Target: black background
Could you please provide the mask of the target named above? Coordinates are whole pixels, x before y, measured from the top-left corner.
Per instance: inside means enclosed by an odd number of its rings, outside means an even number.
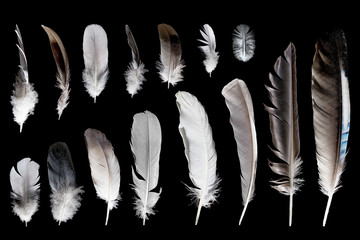
[[[315,234],[350,233],[359,222],[357,218],[359,212],[357,192],[358,182],[356,174],[359,164],[356,158],[358,129],[356,81],[359,77],[355,61],[359,51],[356,45],[359,41],[352,19],[344,17],[336,21],[334,12],[301,11],[296,14],[284,12],[273,13],[265,7],[266,14],[252,13],[235,15],[233,10],[213,7],[212,12],[200,14],[184,4],[180,10],[163,14],[159,11],[131,14],[132,8],[114,10],[103,18],[62,10],[44,11],[45,17],[39,22],[28,22],[25,17],[2,25],[3,52],[1,99],[1,107],[3,132],[1,180],[5,187],[1,192],[1,220],[3,226],[12,233],[38,236],[47,231],[58,236],[70,233],[82,235],[97,233],[126,238],[129,233],[135,236],[141,233],[172,238],[181,234],[209,236],[220,232],[224,237],[235,233],[236,238],[251,233],[256,237],[286,236],[290,234]],[[348,42],[350,95],[352,103],[352,111],[346,170],[342,177],[343,187],[334,195],[326,227],[321,227],[327,199],[319,190],[312,119],[311,88],[311,66],[317,39],[322,33],[335,26],[343,28]],[[302,178],[306,181],[300,191],[294,196],[293,227],[288,227],[288,198],[270,187],[269,180],[278,177],[272,173],[266,162],[274,157],[267,145],[271,144],[268,115],[262,104],[270,102],[263,84],[269,84],[268,76],[278,56],[282,54],[290,42],[294,43],[297,53],[298,102],[300,121],[301,155],[303,162]],[[175,101],[175,93],[180,90],[187,91],[196,96],[207,112],[218,154],[218,173],[221,180],[221,191],[216,203],[209,209],[202,209],[198,226],[194,226],[197,205],[191,205],[184,183],[190,184],[183,143],[178,130],[179,116]],[[156,207],[156,212],[142,227],[142,221],[136,217],[133,208],[134,192],[131,188],[132,181],[131,170],[133,159],[129,143],[133,115],[146,110],[150,111],[158,117],[162,130],[162,143],[159,186],[163,189]],[[247,210],[242,225],[238,226],[242,205],[239,163],[232,128],[229,122],[229,113],[221,93],[222,87],[235,78],[245,80],[253,99],[259,151],[255,195]],[[70,150],[77,175],[77,182],[85,191],[80,209],[71,220],[58,226],[51,213],[46,161],[49,146],[58,141],[66,142]],[[94,128],[104,132],[112,144],[121,168],[121,200],[117,208],[110,212],[108,226],[104,226],[106,210],[106,203],[97,197],[92,182],[83,133],[88,128]],[[107,33],[109,53],[109,81],[95,104],[85,90],[82,80],[83,63],[82,40],[85,27],[93,23],[100,24]],[[11,167],[26,156],[40,164],[40,207],[26,227],[12,211],[9,176]],[[29,77],[39,95],[39,102],[23,126],[23,132],[19,134],[19,127],[13,120],[10,98],[19,62],[15,29],[16,22],[20,28],[28,61]],[[184,81],[169,89],[159,78],[155,64],[159,60],[160,46],[156,26],[161,23],[167,23],[176,30],[181,40],[185,67],[183,71]],[[60,90],[55,87],[56,66],[51,51],[48,38],[41,24],[52,28],[62,40],[69,58],[71,77],[70,103],[58,121],[56,108]],[[127,92],[124,74],[131,59],[131,54],[125,32],[125,24],[129,25],[137,43],[141,58],[148,70],[142,90],[132,98]],[[235,26],[246,23],[255,31],[256,47],[254,57],[248,63],[239,62],[232,53],[232,34]],[[207,22],[214,30],[220,56],[218,65],[210,78],[202,64],[203,58],[199,48],[200,29]],[[331,21],[323,20],[325,16],[331,16]],[[306,18],[310,21],[295,21]],[[299,7],[295,3],[291,9]]]

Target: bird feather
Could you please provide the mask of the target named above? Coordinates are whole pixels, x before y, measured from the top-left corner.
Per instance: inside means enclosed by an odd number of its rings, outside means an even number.
[[[57,34],[50,28],[43,25],[42,26],[47,34],[49,39],[51,48],[53,55],[57,68],[57,83],[56,87],[62,91],[60,96],[58,100],[57,108],[58,114],[58,119],[60,119],[64,109],[67,107],[69,98],[70,88],[70,73],[68,57],[64,46],[61,40]]]
[[[22,131],[22,127],[28,116],[33,114],[35,106],[38,102],[38,94],[34,89],[33,84],[29,82],[28,69],[27,59],[25,53],[22,37],[19,29],[17,25],[15,31],[17,36],[18,42],[17,47],[19,51],[20,64],[18,73],[16,76],[14,86],[13,94],[11,97],[11,103],[13,107],[12,111],[14,116],[14,121],[19,124],[20,128],[20,132]]]
[[[98,197],[106,201],[107,205],[107,209],[106,216],[105,225],[107,225],[109,216],[109,211],[117,207],[117,202],[121,199],[119,194],[120,184],[120,168],[118,160],[114,153],[114,151],[110,141],[106,137],[103,133],[95,129],[88,128],[84,133],[88,155],[93,183],[97,193]]]
[[[195,223],[197,225],[202,207],[210,207],[217,197],[219,192],[219,185],[220,179],[216,172],[217,155],[213,139],[211,127],[209,123],[207,115],[203,107],[196,97],[187,92],[180,91],[176,93],[176,102],[180,116],[179,131],[184,143],[185,151],[185,155],[188,162],[190,180],[193,183],[194,187],[188,187],[190,194],[198,204],[198,208]]]
[[[183,81],[182,70],[184,66],[184,62],[181,57],[182,57],[182,53],[181,42],[179,37],[177,33],[170,25],[164,24],[158,24],[158,31],[160,42],[161,53],[160,54],[160,61],[157,62],[157,67],[160,76],[163,81],[168,83],[168,89],[171,83],[174,87],[178,82]]]
[[[65,222],[72,219],[75,214],[78,210],[81,205],[81,194],[85,191],[83,191],[81,186],[77,187],[75,172],[70,152],[66,144],[62,142],[58,142],[51,145],[48,152],[47,161],[49,183],[52,192],[50,196],[51,202],[51,209],[53,217],[58,223]]]
[[[83,80],[86,90],[93,99],[96,103],[96,99],[104,89],[106,85],[108,78],[109,73],[108,66],[108,44],[107,35],[104,29],[99,25],[95,24],[91,24],[86,27],[84,32],[83,41],[83,55],[85,68],[83,71],[82,76]]]
[[[158,186],[159,170],[159,163],[162,137],[161,134],[161,127],[158,118],[152,113],[146,110],[145,112],[134,115],[131,133],[131,149],[133,153],[135,162],[135,168],[132,169],[132,174],[134,183],[133,187],[136,193],[135,204],[136,215],[143,220],[143,225],[145,225],[145,220],[148,219],[147,215],[155,214],[153,208],[159,199],[161,191],[159,192],[154,192],[154,189]]]
[[[269,77],[272,87],[266,86],[273,107],[265,106],[266,111],[269,113],[270,129],[272,136],[272,141],[275,149],[271,149],[276,156],[282,161],[280,162],[274,162],[269,160],[269,166],[274,173],[283,176],[279,179],[270,181],[273,185],[271,186],[282,194],[289,196],[289,226],[292,226],[292,214],[293,196],[299,189],[302,184],[303,180],[298,177],[301,172],[300,142],[299,131],[297,97],[296,57],[296,50],[294,45],[290,43],[284,52],[284,56],[278,57],[274,65],[275,74],[269,73]]]
[[[246,85],[242,80],[234,79],[223,88],[222,93],[225,99],[226,104],[230,112],[230,122],[233,129],[236,142],[241,171],[241,176],[242,198],[244,207],[239,222],[240,226],[248,205],[248,204],[252,199],[254,195],[257,163],[257,141],[255,125],[253,102],[252,102],[250,93]]]
[[[218,63],[219,56],[218,52],[214,51],[216,50],[216,41],[214,32],[212,28],[207,24],[203,25],[203,30],[199,30],[203,38],[198,40],[202,43],[206,45],[202,46],[199,46],[200,50],[202,51],[205,57],[203,63],[207,72],[210,74],[210,78],[212,72],[216,67]]]
[[[347,45],[344,32],[339,29],[328,33],[317,41],[315,48],[316,48],[312,67],[312,88],[313,110],[313,119],[316,148],[316,153],[319,175],[319,182],[321,190],[324,194],[328,196],[328,200],[323,221],[323,226],[325,226],[333,195],[337,191],[340,186],[340,178],[344,170],[347,151],[348,136],[350,128],[350,103],[349,84],[347,74]]]
[[[129,94],[133,97],[139,90],[141,90],[142,83],[146,80],[144,76],[144,74],[149,70],[145,69],[145,65],[141,62],[139,53],[136,42],[130,29],[128,25],[126,25],[125,28],[127,36],[128,43],[131,49],[132,55],[132,60],[129,64],[128,68],[125,73],[125,77],[127,84],[127,90]]]
[[[235,29],[233,33],[233,52],[236,58],[240,61],[246,62],[250,60],[253,57],[255,49],[255,39],[254,30],[250,31],[250,27],[249,26],[244,24],[239,24]]]
[[[16,168],[12,167],[10,174],[10,181],[12,190],[11,193],[11,197],[13,200],[13,211],[26,225],[31,219],[34,213],[38,210],[39,200],[40,185],[39,180],[40,179],[39,172],[39,164],[33,161],[29,158],[24,158],[17,163]]]

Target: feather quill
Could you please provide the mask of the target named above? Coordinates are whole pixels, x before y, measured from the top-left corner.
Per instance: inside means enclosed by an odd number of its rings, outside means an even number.
[[[109,211],[117,207],[118,200],[121,200],[119,193],[120,185],[120,168],[118,160],[114,153],[113,147],[110,142],[103,133],[95,129],[88,128],[84,133],[90,166],[91,170],[92,180],[97,193],[98,197],[106,201],[107,205],[107,208],[105,225],[107,225],[109,216]]]
[[[108,66],[108,42],[107,35],[104,29],[99,25],[95,24],[91,24],[86,27],[84,32],[83,41],[83,55],[85,68],[83,71],[82,76],[83,80],[86,90],[93,99],[94,97],[94,103],[96,103],[96,99],[104,89],[106,85],[108,78],[109,73]]]
[[[283,176],[280,179],[271,181],[272,187],[282,194],[289,196],[289,226],[292,226],[292,216],[293,196],[299,189],[302,184],[303,180],[298,177],[301,172],[300,143],[299,133],[297,97],[296,57],[296,50],[294,45],[290,43],[284,53],[284,57],[280,55],[274,65],[275,74],[269,73],[269,79],[273,87],[265,86],[269,94],[269,97],[274,107],[265,106],[266,111],[269,113],[270,129],[272,136],[272,141],[275,148],[270,150],[283,162],[274,162],[269,160],[269,166],[274,173]]]
[[[244,24],[239,24],[235,29],[233,33],[233,52],[236,58],[240,61],[246,62],[250,60],[253,57],[255,49],[255,38],[254,31],[250,31],[250,27],[249,26]]]
[[[155,115],[148,111],[143,112],[145,113],[139,113],[134,116],[131,132],[131,149],[133,153],[135,161],[135,168],[132,169],[133,182],[134,182],[133,188],[136,192],[135,205],[136,214],[138,217],[143,219],[143,225],[145,225],[145,221],[148,219],[147,215],[155,214],[153,208],[159,199],[161,191],[159,192],[154,192],[154,189],[158,186],[159,170],[159,163],[162,137],[161,134],[161,127],[158,119]]]
[[[76,181],[75,171],[72,160],[70,152],[66,144],[62,142],[58,142],[51,145],[48,152],[47,161],[49,183],[52,192],[50,196],[51,202],[51,209],[53,217],[58,223],[65,222],[72,219],[75,214],[78,210],[81,204],[81,196],[79,196],[83,193],[82,186],[78,187]]]
[[[161,53],[160,54],[160,61],[157,62],[157,67],[160,76],[163,81],[168,83],[168,89],[171,83],[174,87],[178,82],[183,81],[182,70],[184,66],[184,62],[181,57],[182,57],[182,51],[180,39],[177,33],[170,25],[164,24],[158,24],[158,31],[160,42]]]
[[[31,219],[34,213],[38,210],[39,200],[40,185],[39,180],[40,179],[39,172],[39,164],[33,161],[29,158],[24,158],[17,163],[16,170],[13,166],[10,172],[10,181],[12,190],[11,193],[11,197],[13,200],[13,211],[25,224],[27,227],[27,224]]]
[[[185,151],[185,155],[188,162],[190,180],[193,182],[194,187],[188,187],[189,193],[198,203],[198,208],[195,221],[195,225],[197,225],[202,207],[210,207],[213,202],[216,201],[219,191],[219,185],[220,179],[216,172],[217,154],[215,148],[215,144],[213,140],[211,127],[209,123],[207,115],[203,107],[196,97],[187,92],[180,91],[176,93],[176,102],[180,116],[179,131],[184,143]]]
[[[145,65],[141,62],[139,53],[136,42],[130,29],[128,25],[126,25],[125,28],[127,36],[128,43],[131,49],[132,55],[132,60],[129,65],[127,70],[125,73],[125,77],[127,84],[127,90],[129,94],[133,97],[139,90],[141,90],[142,83],[146,80],[144,76],[144,74],[149,70],[145,69]]]
[[[210,78],[212,72],[216,67],[218,63],[219,56],[218,52],[214,51],[216,50],[216,42],[215,35],[212,28],[207,24],[206,24],[204,25],[203,26],[203,30],[199,30],[201,34],[204,39],[205,40],[201,39],[198,40],[202,43],[206,45],[202,46],[198,46],[203,53],[205,57],[203,63],[207,72],[210,74]]]
[[[17,47],[19,51],[20,64],[18,73],[16,76],[14,86],[13,94],[11,97],[11,104],[13,107],[12,111],[14,116],[14,121],[19,124],[20,128],[20,132],[22,132],[22,128],[24,123],[28,117],[28,116],[33,114],[35,106],[38,102],[38,94],[34,89],[33,84],[29,82],[28,69],[27,59],[25,53],[22,37],[19,29],[16,24],[16,28],[15,32],[17,36],[18,42]]]
[[[68,59],[66,51],[64,46],[61,40],[57,34],[50,28],[43,25],[42,26],[47,34],[49,39],[51,48],[53,55],[57,68],[57,83],[56,87],[62,91],[60,96],[58,100],[57,108],[58,114],[58,119],[60,119],[64,109],[67,107],[69,98],[70,88],[70,72]]]
[[[322,192],[328,196],[328,200],[323,221],[323,226],[325,226],[333,195],[337,191],[340,186],[340,178],[344,170],[347,151],[348,136],[350,128],[350,102],[349,85],[347,75],[347,45],[345,36],[342,30],[335,30],[318,40],[315,46],[316,47],[312,68],[312,88],[313,110],[313,120],[315,137],[317,162],[319,174],[319,182]]]
[[[241,171],[241,182],[243,203],[244,207],[239,222],[239,226],[241,223],[249,203],[252,199],[254,195],[257,163],[257,141],[255,125],[253,102],[252,102],[250,93],[246,85],[242,80],[234,79],[223,88],[222,93],[225,99],[226,104],[230,112],[230,122],[234,131],[234,135],[237,145],[237,149]]]

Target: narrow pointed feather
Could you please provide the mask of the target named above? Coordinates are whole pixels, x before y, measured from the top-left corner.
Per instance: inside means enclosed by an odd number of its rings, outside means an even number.
[[[145,113],[139,113],[134,116],[131,132],[131,149],[133,153],[135,162],[134,161],[135,169],[133,168],[132,174],[134,183],[133,187],[136,193],[135,203],[134,203],[137,216],[143,220],[143,225],[145,225],[145,221],[148,219],[148,215],[156,214],[153,209],[160,196],[161,188],[159,193],[154,191],[158,184],[159,172],[159,164],[162,138],[161,133],[161,126],[156,116],[148,111],[143,112]]]
[[[34,213],[38,210],[39,200],[40,185],[39,180],[40,179],[39,172],[39,164],[33,161],[29,158],[24,158],[17,163],[16,168],[13,166],[10,172],[11,194],[13,208],[13,212],[24,222],[26,226],[31,219]]]
[[[185,151],[185,155],[188,162],[189,172],[189,176],[194,186],[195,187],[188,187],[190,194],[198,204],[198,208],[195,221],[195,225],[197,225],[202,207],[209,208],[216,199],[219,192],[219,185],[220,179],[216,172],[217,155],[214,142],[213,140],[211,127],[209,123],[207,115],[203,107],[196,97],[187,92],[180,91],[176,93],[176,103],[179,111],[180,117],[179,131],[183,140]]]
[[[198,40],[202,43],[206,45],[202,46],[199,46],[205,57],[203,63],[207,72],[210,74],[210,78],[212,72],[216,67],[218,63],[219,55],[217,51],[216,53],[216,41],[214,32],[212,28],[207,24],[203,25],[203,30],[199,30],[204,40],[200,39]]]
[[[158,24],[158,31],[160,42],[161,53],[160,54],[160,61],[157,62],[157,67],[160,76],[163,81],[168,83],[168,89],[171,83],[174,87],[178,82],[183,81],[182,70],[185,65],[182,59],[182,53],[181,42],[179,37],[177,33],[170,25],[164,24]]]
[[[11,104],[13,107],[12,111],[14,116],[14,121],[19,124],[20,128],[20,132],[22,132],[22,127],[29,115],[32,115],[34,112],[35,106],[38,102],[38,95],[34,88],[32,83],[29,82],[28,69],[27,59],[25,53],[24,45],[20,31],[16,24],[16,28],[15,32],[17,36],[18,42],[17,46],[19,51],[19,56],[20,62],[18,74],[16,76],[14,86],[13,94],[11,97]]]
[[[110,142],[103,133],[95,129],[89,129],[84,132],[85,139],[91,171],[92,180],[97,193],[98,197],[106,201],[107,207],[105,224],[106,226],[108,222],[109,214],[110,210],[117,207],[118,200],[121,200],[119,192],[120,188],[120,168],[118,160],[115,155],[113,148]]]
[[[139,53],[135,40],[131,31],[128,25],[126,25],[125,28],[127,36],[128,43],[131,49],[132,55],[132,60],[129,65],[128,68],[125,73],[125,77],[127,84],[126,83],[128,93],[133,97],[140,89],[141,91],[142,83],[146,80],[144,76],[144,74],[149,70],[145,69],[145,65],[141,62]]]
[[[65,222],[72,219],[75,214],[78,210],[81,205],[81,194],[83,193],[82,186],[78,187],[76,182],[75,171],[69,149],[65,143],[61,142],[53,143],[49,148],[47,160],[49,182],[52,192],[50,196],[51,202],[51,209],[53,217],[58,223]]]
[[[86,90],[93,99],[96,103],[96,99],[104,89],[106,85],[108,78],[109,73],[108,66],[108,44],[107,35],[104,29],[99,25],[95,24],[91,24],[86,27],[84,32],[83,41],[83,55],[85,68],[82,74],[83,80]]]
[[[255,38],[254,31],[250,31],[250,27],[249,26],[244,24],[239,24],[235,29],[233,33],[233,52],[236,58],[240,61],[246,62],[250,60],[253,57],[255,49]]]
[[[321,190],[324,194],[328,196],[328,200],[323,221],[323,226],[325,226],[333,195],[337,191],[340,186],[340,179],[345,167],[345,158],[347,151],[348,136],[350,128],[350,104],[349,85],[347,75],[347,45],[345,36],[342,30],[334,30],[318,40],[315,46],[316,47],[312,68],[312,88],[313,110],[313,120],[315,137],[317,162],[319,174],[319,182]]]
[[[241,182],[243,203],[244,207],[239,222],[239,226],[241,223],[249,203],[252,199],[254,195],[257,161],[257,141],[253,106],[250,93],[246,85],[242,80],[234,79],[223,88],[222,93],[225,99],[228,108],[230,112],[230,122],[233,129],[236,142],[241,171]]]
[[[62,91],[58,101],[57,109],[58,113],[58,119],[60,119],[64,109],[67,107],[69,98],[70,88],[70,72],[68,59],[66,51],[64,46],[61,40],[57,34],[50,28],[43,25],[42,26],[47,34],[49,39],[51,48],[53,55],[57,68],[57,83],[56,87]]]
[[[299,189],[302,184],[303,180],[297,177],[301,172],[300,144],[299,129],[298,118],[299,120],[297,101],[297,88],[296,65],[296,51],[294,46],[291,42],[284,52],[284,56],[280,56],[277,60],[274,66],[274,74],[270,73],[269,77],[272,87],[265,86],[268,91],[270,100],[274,107],[265,106],[266,111],[269,113],[270,129],[272,136],[272,141],[275,148],[271,150],[282,162],[274,162],[269,160],[269,165],[272,171],[277,174],[282,176],[280,179],[271,181],[272,187],[282,194],[289,196],[289,226],[292,226],[292,214],[293,196]]]

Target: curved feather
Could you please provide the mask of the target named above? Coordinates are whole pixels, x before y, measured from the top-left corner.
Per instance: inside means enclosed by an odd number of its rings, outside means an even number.
[[[210,78],[212,72],[216,67],[218,62],[219,56],[218,52],[214,51],[216,50],[216,42],[215,35],[212,28],[207,24],[203,25],[203,30],[199,30],[204,40],[200,39],[198,40],[202,43],[206,45],[204,46],[199,46],[199,47],[204,54],[205,58],[203,62],[204,65],[206,70],[210,75]]]
[[[135,169],[133,168],[132,174],[134,183],[133,187],[136,193],[137,197],[135,200],[135,206],[136,214],[138,217],[143,219],[143,225],[145,225],[145,220],[148,219],[147,215],[155,214],[153,208],[157,202],[160,196],[160,192],[152,192],[158,186],[159,170],[159,163],[162,137],[161,134],[161,126],[156,116],[148,111],[134,115],[131,133],[131,149],[133,153],[135,161]]]
[[[168,89],[171,83],[175,87],[176,83],[183,80],[182,71],[184,66],[184,62],[181,57],[182,57],[182,52],[180,39],[177,33],[170,25],[164,24],[158,24],[158,31],[160,42],[161,53],[160,54],[160,61],[158,61],[156,66],[159,71],[159,75],[163,81],[168,83]]]
[[[275,63],[274,68],[275,74],[270,73],[269,77],[272,87],[265,86],[268,91],[270,100],[274,107],[265,106],[266,111],[269,113],[270,127],[272,137],[272,141],[275,149],[271,149],[274,153],[282,162],[274,162],[269,160],[269,166],[273,172],[284,177],[277,180],[271,180],[272,187],[284,195],[289,195],[289,227],[292,223],[292,200],[293,196],[299,189],[302,184],[303,180],[297,177],[301,171],[300,144],[298,119],[297,92],[296,63],[296,48],[291,42],[284,52],[284,56],[280,56]]]
[[[216,169],[217,155],[212,135],[212,131],[209,123],[207,115],[203,107],[196,97],[187,92],[180,91],[176,93],[176,103],[179,111],[180,117],[179,131],[182,137],[185,149],[185,155],[188,161],[189,175],[194,187],[188,187],[190,193],[198,202],[198,209],[195,222],[195,225],[197,225],[200,213],[202,207],[210,207],[211,205],[216,199],[218,195],[220,178],[217,176]]]
[[[39,164],[33,161],[29,158],[24,158],[17,163],[16,168],[12,167],[10,174],[10,181],[12,190],[11,195],[12,200],[13,198],[13,211],[26,225],[31,219],[34,213],[38,210],[39,200],[40,185],[39,180],[40,179],[39,172]]]
[[[244,24],[239,24],[235,29],[233,35],[233,52],[236,58],[240,61],[246,62],[250,60],[253,57],[255,49],[255,38],[254,31],[250,31],[250,27],[249,26]]]
[[[82,186],[78,187],[76,182],[75,171],[69,149],[65,143],[61,142],[58,142],[51,145],[48,152],[47,160],[49,183],[51,188],[52,194],[50,195],[51,201],[51,205],[53,217],[58,223],[65,222],[73,218],[81,204],[81,198],[80,194],[84,192],[81,187]]]
[[[240,226],[248,205],[248,204],[252,199],[254,195],[257,163],[257,141],[253,106],[250,93],[246,85],[242,80],[234,79],[223,88],[222,93],[225,99],[226,104],[230,112],[230,122],[234,131],[234,135],[237,145],[237,149],[241,171],[241,176],[242,198],[244,207],[239,222]]]
[[[128,43],[131,49],[132,53],[132,60],[129,65],[127,70],[125,73],[125,77],[127,84],[127,90],[132,97],[141,89],[142,83],[146,80],[144,76],[144,74],[149,70],[145,69],[145,65],[141,62],[139,53],[135,40],[131,31],[128,25],[126,25],[125,28],[127,36]]]
[[[13,94],[11,97],[11,103],[13,107],[12,111],[14,116],[14,121],[19,124],[20,128],[20,132],[22,132],[22,128],[24,123],[28,117],[28,116],[33,114],[35,106],[38,102],[38,95],[33,86],[29,81],[27,61],[25,51],[21,34],[19,29],[16,24],[16,28],[15,32],[17,35],[18,42],[17,46],[19,51],[19,56],[20,62],[18,74],[16,76],[14,86]]]
[[[347,75],[347,46],[345,36],[342,30],[336,30],[319,39],[315,45],[316,49],[312,67],[312,88],[313,110],[313,120],[315,136],[316,149],[316,153],[319,175],[319,182],[322,192],[329,197],[323,220],[323,226],[325,226],[329,210],[333,195],[340,186],[340,178],[345,166],[345,160],[349,130],[350,130],[350,104],[349,85]]]
[[[42,26],[47,34],[49,39],[51,48],[53,55],[57,68],[57,83],[56,87],[62,91],[58,101],[57,109],[59,118],[61,117],[63,110],[67,107],[69,98],[70,88],[70,72],[68,59],[66,51],[64,46],[61,40],[57,34],[50,28],[43,25]]]
[[[97,193],[97,196],[107,202],[107,211],[105,225],[107,225],[109,215],[109,211],[117,207],[117,202],[121,199],[119,194],[120,184],[120,168],[118,160],[115,155],[113,148],[110,142],[103,133],[95,129],[88,128],[84,133],[88,155],[91,171],[92,180]]]
[[[94,102],[96,102],[96,98],[104,89],[106,85],[108,78],[109,73],[108,66],[108,42],[106,33],[104,29],[99,25],[95,24],[91,24],[86,27],[84,32],[83,41],[83,55],[85,68],[82,74],[84,84],[87,91],[92,98],[94,98]]]

